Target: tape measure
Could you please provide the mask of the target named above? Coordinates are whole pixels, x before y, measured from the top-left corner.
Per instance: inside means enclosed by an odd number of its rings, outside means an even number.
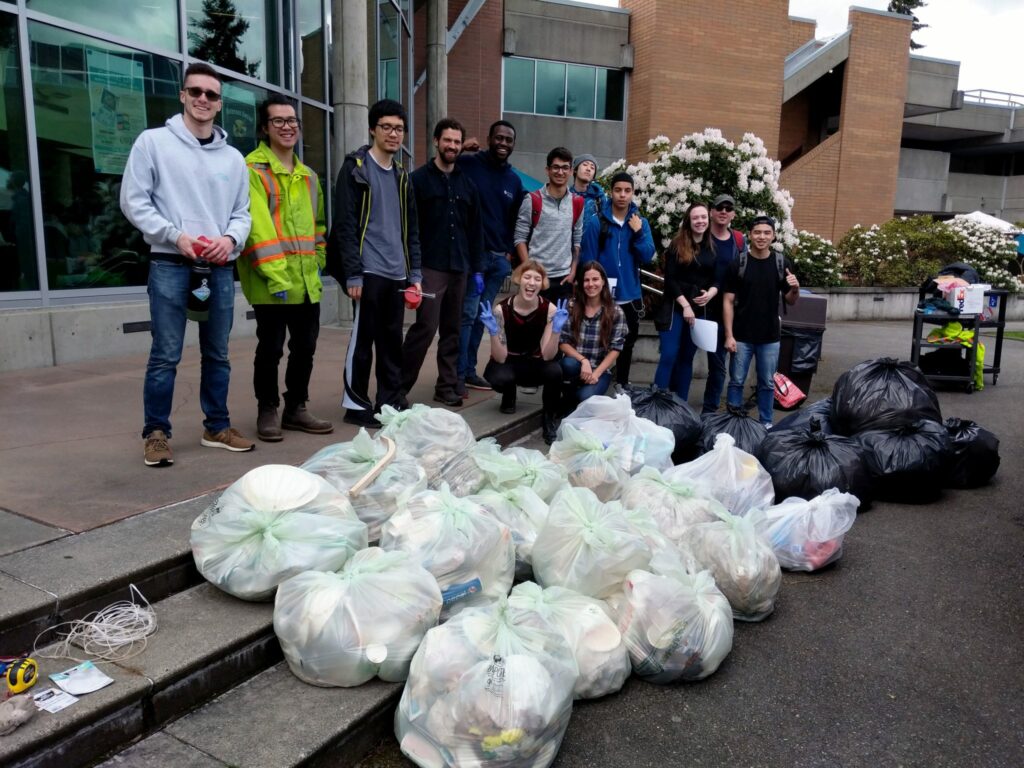
[[[4,666],[3,675],[8,688],[12,694],[23,693],[36,683],[38,672],[38,664],[33,658],[21,658],[8,661],[0,662]]]

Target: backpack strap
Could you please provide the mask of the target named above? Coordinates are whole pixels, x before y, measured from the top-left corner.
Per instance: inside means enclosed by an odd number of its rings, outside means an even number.
[[[529,193],[531,201],[532,216],[531,221],[531,229],[535,228],[540,219],[542,208],[542,200],[541,193],[536,190]]]
[[[736,248],[737,253],[745,249],[745,243],[744,236],[737,230],[731,230]]]
[[[573,213],[573,226],[575,226],[584,210],[586,202],[586,198],[574,194],[572,197]]]
[[[748,260],[748,250],[744,248],[739,251],[737,256],[738,266],[738,273],[741,280],[744,278]]]
[[[610,223],[604,213],[599,211],[598,216],[600,226],[599,233],[598,253],[602,253],[610,235]]]

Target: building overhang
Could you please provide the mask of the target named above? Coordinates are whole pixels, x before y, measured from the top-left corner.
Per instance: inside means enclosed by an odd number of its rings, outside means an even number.
[[[783,103],[787,102],[849,58],[851,30],[849,29],[829,39],[809,41],[797,49],[786,58],[784,66],[784,80]]]

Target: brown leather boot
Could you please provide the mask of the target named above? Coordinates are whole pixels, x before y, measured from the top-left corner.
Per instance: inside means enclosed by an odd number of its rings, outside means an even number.
[[[278,408],[274,406],[264,406],[260,405],[257,422],[257,435],[260,440],[268,442],[279,442],[284,438],[281,429],[281,424],[278,413]]]
[[[327,434],[333,432],[333,424],[328,421],[315,417],[306,409],[305,405],[301,404],[293,407],[285,409],[281,424],[283,429],[307,432],[313,434]]]

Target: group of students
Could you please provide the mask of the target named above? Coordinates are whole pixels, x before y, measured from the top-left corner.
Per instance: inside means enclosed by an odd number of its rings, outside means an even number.
[[[386,405],[404,410],[433,338],[438,335],[435,400],[450,407],[462,406],[469,388],[500,391],[502,412],[515,411],[517,387],[543,387],[543,439],[553,441],[560,412],[570,403],[608,392],[613,382],[627,384],[643,306],[639,271],[656,257],[651,228],[633,203],[634,180],[626,173],[615,174],[607,193],[596,184],[596,158],[557,147],[546,156],[547,184],[528,194],[509,160],[515,146],[515,127],[500,119],[490,127],[484,149],[452,118],[441,120],[433,129],[434,158],[410,174],[399,160],[408,121],[402,104],[383,99],[368,109],[370,142],[346,156],[335,183],[333,229],[327,234],[321,181],[294,153],[303,128],[291,101],[273,94],[258,107],[260,146],[243,159],[214,120],[222,107],[220,76],[209,66],[195,62],[187,68],[180,96],[184,112],[141,134],[130,152],[121,189],[121,208],[152,248],[149,285],[152,344],[144,386],[144,458],[146,466],[172,465],[170,414],[176,368],[181,356],[190,300],[201,299],[209,313],[199,325],[203,446],[249,452],[255,445],[231,425],[226,403],[230,371],[227,348],[234,313],[233,262],[258,324],[253,383],[257,407],[257,437],[270,443],[283,439],[282,429],[327,434],[334,426],[306,410],[318,333],[322,272],[334,276],[354,303],[355,315],[343,372],[344,421],[361,426],[378,427],[374,414]],[[757,357],[759,374],[771,364],[759,320],[765,302],[751,298],[746,286],[768,284],[767,255],[775,225],[769,220],[754,222],[749,255],[742,238],[730,235],[733,199],[722,195],[713,206],[692,205],[666,256],[665,300],[658,318],[663,350],[656,382],[687,395],[694,351],[684,326],[697,315],[723,320],[723,347],[734,352],[729,402],[741,367]],[[724,353],[715,353],[704,409],[716,409],[724,378]],[[289,350],[282,413],[277,370],[287,340]],[[482,376],[477,374],[478,349],[486,331],[491,351]],[[519,290],[494,306],[498,291],[510,275]],[[795,300],[797,283],[786,263],[786,300]],[[416,320],[403,338],[405,307],[416,308]],[[368,394],[371,372],[377,378],[374,398]],[[730,296],[740,296],[734,313]]]

